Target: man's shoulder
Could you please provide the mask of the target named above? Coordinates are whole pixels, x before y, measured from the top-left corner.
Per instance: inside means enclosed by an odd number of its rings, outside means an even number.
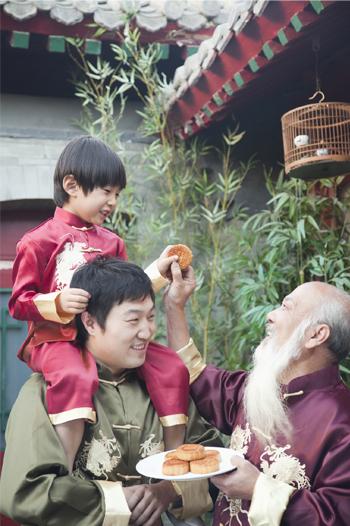
[[[214,378],[219,377],[221,382],[227,387],[231,387],[240,390],[244,389],[247,379],[249,373],[245,370],[241,369],[231,370],[220,367],[213,364],[208,364],[205,368],[203,372],[199,377],[200,379],[201,376],[209,378],[213,377]]]
[[[33,408],[33,403],[43,402],[44,400],[46,385],[45,381],[42,375],[38,373],[33,373],[23,385],[20,390],[14,405],[13,408],[24,407],[30,406]]]
[[[346,413],[348,417],[349,424],[350,426],[350,388],[341,380],[334,389],[329,391],[329,403],[338,408],[338,410]]]
[[[350,433],[350,389],[341,381],[335,385],[327,389],[321,390],[315,390],[312,394],[315,406],[313,410],[321,412],[323,422],[328,421],[328,425],[337,424],[337,422],[342,422],[342,426],[347,429],[347,433]]]

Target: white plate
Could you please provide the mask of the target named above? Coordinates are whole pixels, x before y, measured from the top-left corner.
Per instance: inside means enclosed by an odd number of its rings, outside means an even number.
[[[165,455],[169,452],[158,453],[145,458],[137,463],[136,470],[143,476],[159,479],[180,481],[184,481],[208,478],[231,471],[235,469],[230,460],[232,456],[237,455],[242,456],[242,454],[231,449],[219,447],[206,447],[206,449],[215,450],[219,451],[221,459],[219,469],[218,471],[213,472],[206,474],[202,474],[188,473],[184,475],[174,476],[168,476],[163,474],[162,470],[162,466],[165,459]]]

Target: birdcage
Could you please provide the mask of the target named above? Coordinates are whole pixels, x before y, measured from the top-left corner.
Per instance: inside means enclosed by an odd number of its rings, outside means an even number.
[[[333,177],[350,173],[350,104],[335,102],[320,102],[315,104],[311,104],[293,109],[282,116],[282,130],[286,173],[292,176],[304,179],[316,179]]]

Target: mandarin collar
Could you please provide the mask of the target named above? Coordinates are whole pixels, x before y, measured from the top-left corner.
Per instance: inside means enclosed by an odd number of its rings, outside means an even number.
[[[65,209],[58,207],[56,207],[54,215],[54,218],[76,228],[89,228],[89,229],[94,227],[94,225],[83,220],[75,214],[72,213]]]
[[[288,384],[282,386],[282,391],[285,393],[295,393],[301,391],[304,393],[309,392],[316,389],[323,389],[337,385],[341,380],[338,363],[333,365],[323,368],[318,371],[302,376],[295,378]]]
[[[114,375],[109,368],[99,362],[96,361],[97,368],[98,374],[100,381],[112,384],[117,384],[122,383],[125,379],[131,375],[135,374],[135,370],[133,369],[126,369],[123,371],[117,376]]]

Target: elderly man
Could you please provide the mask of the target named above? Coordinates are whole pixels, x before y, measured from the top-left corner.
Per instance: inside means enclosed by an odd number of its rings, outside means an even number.
[[[140,476],[134,467],[140,459],[164,449],[162,427],[145,386],[135,371],[144,363],[148,345],[155,333],[155,305],[151,281],[141,268],[123,260],[102,258],[94,260],[79,268],[73,276],[72,286],[86,290],[92,295],[87,310],[77,319],[79,343],[83,354],[90,352],[97,362],[100,384],[94,399],[98,422],[86,425],[84,437],[77,456],[73,476],[69,473],[66,456],[48,416],[45,404],[45,382],[40,374],[33,374],[23,387],[11,413],[6,433],[6,449],[0,487],[1,511],[24,525],[63,526],[125,526],[130,523],[136,526],[159,526],[161,513],[170,508],[179,519],[198,515],[212,507],[207,481],[198,481],[193,484],[173,484],[167,480],[151,484],[149,479]],[[215,430],[202,421],[192,404],[190,408],[186,440],[211,445],[222,445]],[[168,305],[172,303],[172,284],[168,291]]]
[[[188,276],[183,281],[178,273],[175,277],[177,301],[167,305],[169,317],[169,344],[176,349],[188,367],[191,380],[191,394],[202,416],[224,433],[231,436],[231,447],[245,455],[245,460],[236,456],[231,461],[238,469],[228,474],[215,477],[211,480],[220,490],[214,514],[214,526],[350,526],[350,391],[341,380],[339,373],[339,362],[348,354],[350,345],[350,296],[332,286],[318,282],[305,283],[284,298],[280,306],[267,316],[267,336],[254,352],[252,369],[249,373],[242,371],[231,372],[205,365],[189,334],[183,308],[194,287],[194,277]]]

